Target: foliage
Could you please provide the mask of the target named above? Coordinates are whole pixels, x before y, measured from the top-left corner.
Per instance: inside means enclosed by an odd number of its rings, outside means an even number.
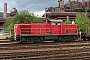
[[[86,12],[83,14],[78,13],[76,16],[75,23],[78,25],[79,31],[88,33],[89,31],[89,27],[87,26],[90,26],[90,20],[87,15],[87,12]]]
[[[28,11],[24,10],[25,11],[21,11],[15,15],[13,20],[17,22],[14,23],[31,23],[31,20],[32,22],[34,18],[38,18],[33,14],[35,13],[29,13]]]
[[[63,22],[63,24],[69,24],[73,23],[69,20],[65,20],[67,21]]]
[[[5,26],[4,27],[10,31],[11,29],[12,27],[13,29],[14,23],[13,19],[9,17],[4,24]]]
[[[9,32],[12,28],[14,28],[14,24],[25,23],[33,23],[42,22],[43,24],[43,18],[40,18],[35,15],[33,14],[35,13],[31,13],[25,10],[23,11],[18,12],[12,19],[11,17],[7,18],[5,25],[4,23],[5,27],[6,28],[7,28]],[[39,21],[39,19],[40,19],[40,20]]]
[[[45,18],[43,18],[37,17],[39,18],[35,18],[31,23],[44,23]]]

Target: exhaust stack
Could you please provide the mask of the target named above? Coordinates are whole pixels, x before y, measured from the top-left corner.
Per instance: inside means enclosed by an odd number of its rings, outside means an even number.
[[[84,4],[85,0],[82,0],[82,4]]]
[[[68,0],[68,2],[71,2],[71,0]]]
[[[7,3],[4,3],[4,12],[3,16],[6,20],[7,16]]]

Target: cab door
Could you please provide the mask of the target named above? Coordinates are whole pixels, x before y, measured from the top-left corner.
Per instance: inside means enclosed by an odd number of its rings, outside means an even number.
[[[60,26],[60,24],[52,24],[51,29],[52,27],[52,34],[60,34],[60,29],[61,31]]]

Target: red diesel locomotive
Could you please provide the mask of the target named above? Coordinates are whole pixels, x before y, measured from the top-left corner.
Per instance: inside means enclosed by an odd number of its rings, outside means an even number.
[[[14,34],[11,38],[11,40],[17,41],[23,43],[38,42],[46,41],[51,40],[56,41],[54,42],[63,41],[72,41],[77,39],[78,37],[78,29],[76,24],[62,24],[62,20],[50,20],[46,19],[45,22],[45,24],[15,24],[14,27]]]

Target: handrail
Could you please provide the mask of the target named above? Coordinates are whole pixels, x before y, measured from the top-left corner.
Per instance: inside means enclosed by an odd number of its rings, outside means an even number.
[[[21,34],[45,34],[50,33],[50,28],[21,28],[20,31]]]
[[[78,29],[77,28],[65,28],[65,32],[63,33],[76,33],[77,32],[78,34]],[[75,29],[76,32],[73,32],[74,30]],[[68,29],[69,31],[70,32],[67,31]]]

